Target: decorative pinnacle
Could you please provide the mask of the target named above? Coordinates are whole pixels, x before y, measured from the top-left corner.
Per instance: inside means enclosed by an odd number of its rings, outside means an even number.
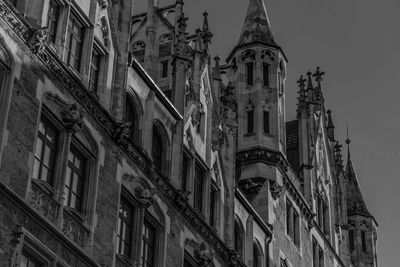
[[[297,82],[299,85],[300,89],[304,90],[305,84],[307,80],[303,77],[303,76],[302,74]]]
[[[345,141],[348,146],[350,146],[348,145],[352,142],[351,141],[349,138],[349,132],[348,125],[346,126],[347,128],[347,137],[346,141]]]
[[[321,71],[319,66],[318,68],[317,66],[317,68],[314,74],[313,73],[313,77],[315,77],[315,80],[318,82],[322,81],[322,76],[325,75],[325,72]]]
[[[307,72],[307,77],[308,75],[307,82],[307,89],[309,90],[313,90],[314,88],[312,82],[312,77],[311,79],[312,75],[312,74],[309,70],[309,72]]]

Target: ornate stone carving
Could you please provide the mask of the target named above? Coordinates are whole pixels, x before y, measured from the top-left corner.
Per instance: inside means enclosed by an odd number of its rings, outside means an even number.
[[[108,7],[108,1],[106,0],[99,0],[97,1],[101,9],[107,9]]]
[[[272,181],[271,179],[270,184],[270,189],[272,197],[274,200],[278,199],[283,192],[284,187],[280,185],[275,181]]]
[[[72,131],[75,132],[79,131],[82,125],[83,121],[84,111],[83,111],[77,107],[79,106],[75,103],[71,104],[67,108],[62,110],[61,113],[63,117],[63,121],[66,125],[67,128]]]
[[[142,207],[148,208],[149,207],[154,203],[155,199],[155,195],[153,190],[149,189],[146,189],[142,190],[138,196],[137,196]]]
[[[224,143],[224,135],[222,130],[216,125],[212,127],[212,136],[211,143],[212,149],[213,151],[217,151],[221,149],[221,147]]]
[[[193,127],[195,127],[196,128],[201,121],[201,116],[203,116],[204,112],[204,108],[202,104],[202,103],[199,102],[195,104],[193,109],[192,110],[191,116],[192,120],[191,120]]]
[[[110,43],[109,42],[109,29],[107,19],[104,15],[100,20],[101,22],[101,28],[100,28],[103,34],[103,38],[104,44],[106,47],[109,47]]]
[[[63,217],[62,233],[77,244],[78,245],[83,248],[86,244],[87,238],[89,235],[89,231],[83,226],[83,222],[74,214],[73,215],[73,211],[69,211],[68,208],[64,208]]]
[[[258,181],[257,183],[255,180],[251,179],[247,179],[239,181],[238,185],[241,190],[247,195],[253,195],[259,193],[262,188],[264,184],[265,183]]]
[[[34,182],[32,182],[32,192],[30,198],[30,205],[51,222],[55,224],[58,211],[58,204],[56,200],[52,197],[50,195]]]
[[[128,140],[130,135],[132,124],[131,122],[126,122],[119,124],[115,129],[113,135],[113,137],[118,143],[123,144]]]
[[[189,147],[192,148],[194,147],[193,138],[191,131],[191,129],[189,126],[186,131],[186,138],[189,144]]]
[[[43,54],[44,50],[46,49],[46,45],[48,37],[48,31],[47,26],[38,29],[34,32],[32,36],[29,40],[29,43],[32,51],[39,54]]]

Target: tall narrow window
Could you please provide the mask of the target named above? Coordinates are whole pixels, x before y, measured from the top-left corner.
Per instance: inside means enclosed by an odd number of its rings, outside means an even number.
[[[349,229],[349,244],[350,252],[353,252],[355,248],[355,242],[354,244],[355,238],[354,231],[353,229]]]
[[[133,215],[133,208],[129,202],[124,198],[126,197],[121,197],[120,201],[118,218],[117,241],[117,254],[124,255],[131,258],[132,251],[131,247],[132,239]]]
[[[213,186],[211,187],[210,198],[210,225],[214,227],[216,226],[217,212],[218,194],[218,190]]]
[[[253,62],[250,62],[246,63],[246,81],[247,85],[253,85],[253,67],[254,63]]]
[[[269,77],[270,65],[267,63],[263,63],[263,85],[265,86],[269,86]]]
[[[203,197],[204,179],[205,173],[203,169],[198,162],[195,165],[195,170],[194,189],[194,208],[201,212],[202,212],[203,208]]]
[[[54,169],[55,163],[56,154],[57,138],[58,134],[56,129],[46,120],[42,118],[40,122],[39,127],[38,136],[36,142],[36,146],[34,159],[33,178],[42,180],[46,182],[51,185],[53,184]]]
[[[162,139],[160,135],[155,127],[153,127],[152,147],[152,155],[153,161],[156,167],[161,171],[162,171],[162,166],[163,146]]]
[[[361,230],[361,237],[362,249],[365,253],[367,251],[366,236],[366,232],[365,230]]]
[[[74,147],[72,145],[68,157],[68,163],[65,182],[64,191],[65,196],[64,205],[75,209],[81,212],[82,210],[83,190],[85,174],[86,160],[84,156]]]
[[[48,15],[48,37],[50,42],[54,44],[55,44],[59,17],[59,12],[60,8],[59,4],[55,1],[50,1],[50,5]]]
[[[254,110],[252,109],[247,111],[247,133],[253,133],[254,131]]]
[[[183,156],[182,165],[182,174],[181,189],[182,191],[186,191],[187,189],[187,180],[189,176],[190,166],[189,161],[190,163],[190,161],[187,155],[184,152]]]
[[[263,127],[264,133],[270,133],[270,113],[267,111],[263,111]]]
[[[319,245],[315,239],[313,239],[312,244],[313,262],[313,267],[323,267],[324,265],[324,254],[323,250]]]
[[[286,224],[287,234],[291,239],[296,246],[300,246],[300,225],[299,214],[294,208],[292,203],[287,199],[286,204]]]
[[[97,94],[98,92],[99,73],[100,69],[101,56],[100,53],[97,52],[96,49],[93,49],[92,56],[91,64],[90,69],[89,86],[89,90]]]
[[[83,26],[81,22],[72,14],[71,14],[69,23],[68,27],[67,38],[67,43],[66,47],[67,53],[67,64],[72,67],[77,71],[79,72],[80,68],[80,63],[82,53],[83,41]]]
[[[161,77],[164,78],[168,76],[168,61],[166,60],[167,61],[162,61],[161,64]]]
[[[318,195],[317,198],[317,218],[318,224],[320,228],[325,234],[329,234],[329,217],[328,208],[325,202],[322,198],[322,197]]]
[[[155,247],[156,241],[155,243],[156,235],[156,230],[154,226],[150,224],[146,219],[144,222],[142,238],[142,247],[141,256],[142,266],[145,267],[152,267],[154,266],[155,256]]]

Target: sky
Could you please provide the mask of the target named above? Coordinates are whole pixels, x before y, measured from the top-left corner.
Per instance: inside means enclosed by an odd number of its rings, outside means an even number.
[[[336,137],[343,145],[346,138],[346,127],[348,123],[351,142],[350,148],[353,161],[364,198],[369,210],[375,217],[379,225],[378,234],[378,260],[381,267],[400,267],[398,259],[400,234],[400,177],[399,173],[400,159],[400,85],[400,0],[264,0],[266,5],[275,40],[283,49],[288,59],[286,90],[286,108],[287,120],[295,119],[296,112],[297,82],[300,75],[319,66],[326,72],[323,83],[323,92],[325,99],[325,106],[331,110],[336,130]],[[190,33],[202,25],[202,12],[208,10],[210,30],[214,33],[211,51],[214,57],[217,53],[224,61],[237,42],[242,28],[249,0],[185,0],[185,12],[189,19],[188,24]],[[135,0],[137,12],[143,11],[148,0]],[[159,0],[160,7],[172,2],[170,0]],[[343,153],[347,153],[344,145]]]

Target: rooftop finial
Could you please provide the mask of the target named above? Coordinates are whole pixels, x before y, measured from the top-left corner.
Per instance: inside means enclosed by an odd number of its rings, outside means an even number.
[[[347,131],[347,138],[345,142],[346,142],[348,150],[348,160],[350,160],[350,146],[351,140],[349,138],[349,128],[347,123],[346,127]]]
[[[204,11],[203,16],[203,31],[207,30],[209,29],[208,20],[208,12],[206,11]]]

